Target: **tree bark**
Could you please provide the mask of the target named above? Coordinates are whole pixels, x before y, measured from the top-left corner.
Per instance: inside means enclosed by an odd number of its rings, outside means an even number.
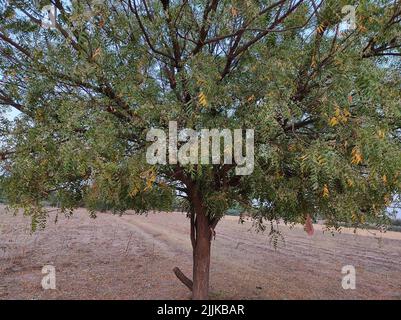
[[[211,242],[211,229],[209,224],[209,220],[205,213],[206,212],[198,212],[196,219],[196,242],[194,250],[193,259],[193,300],[207,300],[209,291],[209,276],[210,264]]]
[[[193,273],[192,300],[207,300],[209,296],[209,277],[211,248],[211,243],[213,231],[218,221],[211,221],[208,216],[206,208],[203,202],[202,194],[194,182],[185,176],[181,174],[180,179],[186,184],[189,198],[192,204],[191,215],[191,241],[193,248]]]

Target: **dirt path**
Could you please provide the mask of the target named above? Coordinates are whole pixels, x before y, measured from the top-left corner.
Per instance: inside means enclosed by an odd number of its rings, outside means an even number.
[[[84,210],[78,210],[71,219],[60,218],[58,224],[50,223],[45,230],[29,235],[29,220],[20,216],[14,217],[0,208],[0,299],[189,299],[190,293],[175,277],[171,270],[177,265],[189,276],[191,275],[192,257],[189,235],[189,223],[185,215],[178,213],[162,213],[140,216],[129,214],[121,217],[108,214],[99,214],[96,220],[90,219]],[[226,216],[216,229],[218,235],[212,244],[211,297],[216,299],[401,299],[401,233],[387,233],[380,241],[370,234],[357,235],[347,232],[333,236],[317,226],[314,237],[308,237],[302,229],[297,227],[291,230],[284,226],[280,228],[286,243],[279,242],[277,251],[270,245],[268,235],[249,231],[251,226],[250,221],[241,226],[236,218]],[[55,265],[57,274],[57,290],[42,290],[40,283],[42,278],[41,269],[46,264]],[[341,268],[345,265],[354,265],[357,273],[356,290],[344,290],[341,286]]]

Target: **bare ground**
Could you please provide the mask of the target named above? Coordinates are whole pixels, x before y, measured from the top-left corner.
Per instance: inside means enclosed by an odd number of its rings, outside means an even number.
[[[91,219],[85,210],[77,210],[72,218],[60,218],[57,225],[50,221],[45,230],[30,234],[30,220],[20,215],[14,216],[0,207],[0,299],[190,299],[190,293],[174,276],[172,269],[177,265],[186,275],[191,276],[192,258],[188,219],[182,213],[151,213],[147,216],[128,214],[121,217],[106,213],[99,213],[97,219]],[[270,243],[268,235],[251,231],[251,222],[240,225],[237,218],[226,216],[216,229],[217,235],[212,244],[211,299],[401,299],[401,233],[389,232],[381,235],[368,232],[352,233],[349,229],[333,236],[317,224],[315,234],[311,237],[306,235],[301,226],[290,229],[284,226],[279,227],[285,238],[285,245],[281,240],[276,251]],[[57,290],[43,290],[41,286],[42,267],[49,264],[56,267]],[[356,290],[343,290],[341,284],[343,265],[353,265],[356,269]]]

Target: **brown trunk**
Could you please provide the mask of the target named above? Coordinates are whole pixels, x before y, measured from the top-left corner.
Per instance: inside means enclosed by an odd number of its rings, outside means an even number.
[[[204,300],[208,299],[209,283],[210,254],[211,250],[211,229],[209,224],[209,220],[204,211],[200,210],[203,212],[197,212],[196,219],[196,241],[193,254],[193,300]]]
[[[184,175],[180,174],[179,178],[186,184],[190,200],[193,206],[190,213],[191,223],[190,233],[191,237],[191,241],[193,248],[193,270],[192,293],[192,300],[207,300],[209,291],[209,279],[210,259],[212,235],[218,220],[214,221],[210,221],[207,215],[207,211],[204,205],[202,195],[196,184]],[[190,280],[181,273],[175,271],[177,276],[187,287],[191,289]]]

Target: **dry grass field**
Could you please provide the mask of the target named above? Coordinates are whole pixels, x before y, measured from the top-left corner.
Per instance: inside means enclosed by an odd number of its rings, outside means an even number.
[[[121,217],[106,213],[99,213],[97,219],[91,219],[85,210],[77,210],[72,218],[60,218],[57,224],[52,223],[53,214],[45,230],[30,234],[30,220],[19,215],[15,216],[5,212],[4,207],[0,207],[0,299],[190,299],[190,292],[175,277],[172,270],[176,265],[190,277],[191,273],[192,256],[189,235],[189,221],[182,213],[150,213],[146,216],[138,216],[129,213]],[[334,235],[323,231],[321,226],[315,224],[315,234],[311,237],[306,235],[301,226],[290,229],[284,226],[280,227],[286,243],[280,242],[276,251],[270,243],[267,233],[257,233],[251,230],[251,222],[240,225],[236,217],[225,217],[216,229],[216,239],[212,242],[211,299],[401,299],[401,233],[388,232],[384,234],[362,231],[355,234],[349,229]],[[354,265],[356,269],[356,290],[344,290],[341,285],[341,270],[344,265]],[[43,290],[41,286],[42,267],[49,264],[55,266],[57,290]]]

